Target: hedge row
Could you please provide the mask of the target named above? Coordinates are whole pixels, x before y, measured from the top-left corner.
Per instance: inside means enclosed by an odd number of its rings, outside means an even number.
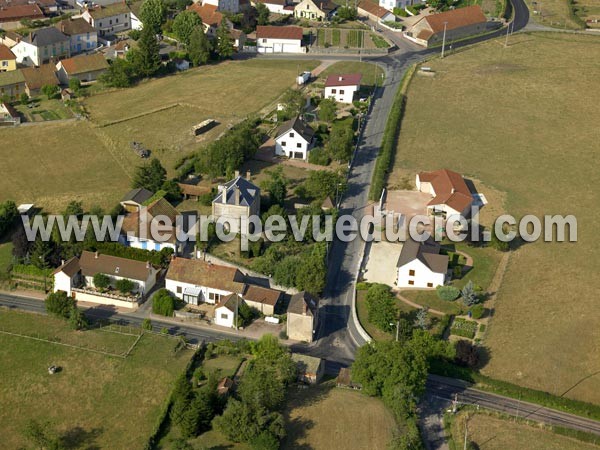
[[[398,135],[400,130],[400,126],[404,112],[406,96],[406,92],[411,78],[415,71],[416,67],[414,64],[405,73],[393,103],[387,122],[382,141],[382,145],[378,156],[376,162],[369,195],[370,199],[375,201],[379,199],[384,188],[387,176],[390,170],[395,152]]]
[[[45,277],[49,277],[52,275],[53,269],[41,269],[33,265],[19,264],[15,264],[12,268],[12,273],[15,274],[27,275],[44,278]]]

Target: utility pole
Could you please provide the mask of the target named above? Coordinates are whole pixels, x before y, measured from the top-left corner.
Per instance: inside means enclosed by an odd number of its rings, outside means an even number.
[[[236,294],[236,306],[235,319],[236,331],[239,331],[239,326],[238,321],[239,315],[239,295]]]
[[[468,413],[466,416],[465,423],[465,427],[464,444],[464,450],[467,450],[467,445],[468,427]]]
[[[396,342],[400,341],[399,340],[399,325],[400,321],[398,320],[396,324]]]
[[[442,49],[441,56],[442,60],[444,58],[445,46],[446,37],[447,23],[449,22],[445,21],[444,23],[443,38]]]
[[[510,22],[507,27],[507,31],[506,36],[505,43],[504,47],[507,48],[508,46],[508,40],[511,24]]]

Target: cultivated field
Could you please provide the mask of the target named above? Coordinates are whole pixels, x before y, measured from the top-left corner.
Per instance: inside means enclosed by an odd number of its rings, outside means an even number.
[[[186,349],[174,354],[175,340],[159,336],[144,335],[126,359],[103,355],[84,349],[78,349],[0,333],[0,396],[2,403],[0,410],[0,440],[3,448],[21,448],[31,444],[22,437],[22,429],[29,420],[50,421],[63,438],[66,448],[121,448],[142,449],[151,434],[171,389],[173,381],[184,369],[192,353]],[[9,330],[23,334],[50,337],[55,341],[92,349],[104,349],[112,353],[123,353],[135,342],[135,337],[101,330],[78,332],[69,330],[63,321],[43,316],[0,310],[0,330]],[[49,375],[47,369],[52,363],[63,368],[58,374]]]
[[[548,430],[525,423],[516,423],[510,420],[486,414],[477,413],[468,418],[468,440],[477,444],[479,448],[487,450],[523,449],[532,450],[596,450],[600,448],[596,445],[582,442],[575,439],[560,435]],[[464,425],[464,414],[460,414],[452,425],[452,435],[457,448],[463,448],[465,430]]]
[[[503,49],[503,40],[492,41],[427,64],[437,73],[435,77],[415,76],[410,89],[391,183],[417,171],[447,167],[479,180],[499,192],[506,192],[505,211],[518,217],[527,214],[574,214],[578,220],[578,243],[535,243],[522,245],[512,255],[496,301],[496,311],[485,343],[490,349],[491,361],[484,369],[485,374],[519,384],[586,401],[600,402],[600,355],[598,351],[600,311],[597,300],[600,289],[600,261],[596,256],[600,248],[597,233],[597,206],[600,202],[600,193],[590,187],[600,182],[597,166],[598,116],[596,99],[600,96],[597,61],[600,56],[600,39],[596,37],[547,34],[513,35],[509,49]]]
[[[286,88],[293,85],[298,67],[298,61],[250,61],[228,62],[196,69],[180,74],[145,82],[134,88],[105,92],[86,99],[85,105],[91,117],[91,122],[46,123],[34,126],[0,130],[1,143],[0,150],[0,200],[13,199],[18,202],[35,202],[48,211],[61,211],[70,200],[77,199],[82,200],[86,209],[95,204],[110,208],[122,197],[129,187],[131,174],[140,161],[129,146],[132,141],[141,142],[160,158],[171,173],[175,162],[183,155],[216,138],[232,124],[271,105]],[[221,124],[199,139],[192,136],[191,126],[208,118],[214,118]],[[302,67],[309,70],[317,66],[314,61],[302,61]]]
[[[331,382],[307,389],[290,389],[288,410],[285,415],[288,422],[287,431],[288,435],[280,447],[285,450],[298,449],[331,449],[335,448],[351,450],[358,449],[382,450],[387,449],[396,426],[394,418],[379,399],[368,397],[360,392],[335,388]]]

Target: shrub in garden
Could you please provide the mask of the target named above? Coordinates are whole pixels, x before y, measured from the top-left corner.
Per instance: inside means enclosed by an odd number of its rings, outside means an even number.
[[[470,308],[470,310],[472,318],[476,319],[480,319],[483,315],[485,311],[485,307],[481,304],[476,304]]]
[[[455,360],[457,364],[471,368],[476,367],[479,361],[479,352],[477,347],[470,342],[466,340],[458,340],[455,345],[456,353]]]
[[[169,317],[173,316],[173,314],[175,307],[175,301],[169,292],[165,289],[161,289],[153,296],[153,303],[152,307],[153,313]]]
[[[128,279],[121,279],[116,281],[115,286],[122,294],[128,294],[132,292],[135,287],[136,286],[134,282]]]
[[[93,277],[93,283],[96,288],[101,289],[105,289],[109,287],[110,285],[110,277],[102,273],[96,273]]]
[[[439,298],[446,301],[453,301],[458,298],[460,294],[460,290],[453,286],[439,286],[436,288],[436,292]]]

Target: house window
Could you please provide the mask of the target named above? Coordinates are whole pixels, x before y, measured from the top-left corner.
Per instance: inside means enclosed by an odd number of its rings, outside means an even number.
[[[224,313],[221,313],[221,319],[223,319],[227,320],[228,318],[228,314]]]
[[[112,25],[112,20],[113,19],[109,20],[109,25]]]
[[[433,283],[427,283],[427,287],[432,288],[433,287]]]
[[[336,94],[337,93],[337,89],[332,89],[331,93],[332,91],[332,94]]]
[[[343,95],[345,91],[344,90],[340,90],[340,95]]]
[[[413,280],[409,280],[408,283],[410,285],[414,285],[414,281]]]
[[[209,295],[209,300],[216,302],[219,302],[221,298],[221,295],[217,293],[210,292]]]
[[[8,65],[8,61],[2,61],[2,67],[7,67]]]
[[[302,148],[302,144],[301,143],[297,143],[297,148]]]
[[[289,135],[292,139],[295,135],[292,131]]]
[[[415,270],[409,270],[409,276],[415,276]]]
[[[282,147],[285,147],[286,146],[286,142],[284,141],[282,141],[281,144]]]
[[[266,43],[267,41],[266,37],[265,39],[264,37],[262,40],[262,43]]]
[[[115,22],[118,23],[119,23],[119,19],[117,17]]]
[[[182,292],[182,288],[181,286],[177,286],[177,288],[176,292],[179,294],[183,293]]]

